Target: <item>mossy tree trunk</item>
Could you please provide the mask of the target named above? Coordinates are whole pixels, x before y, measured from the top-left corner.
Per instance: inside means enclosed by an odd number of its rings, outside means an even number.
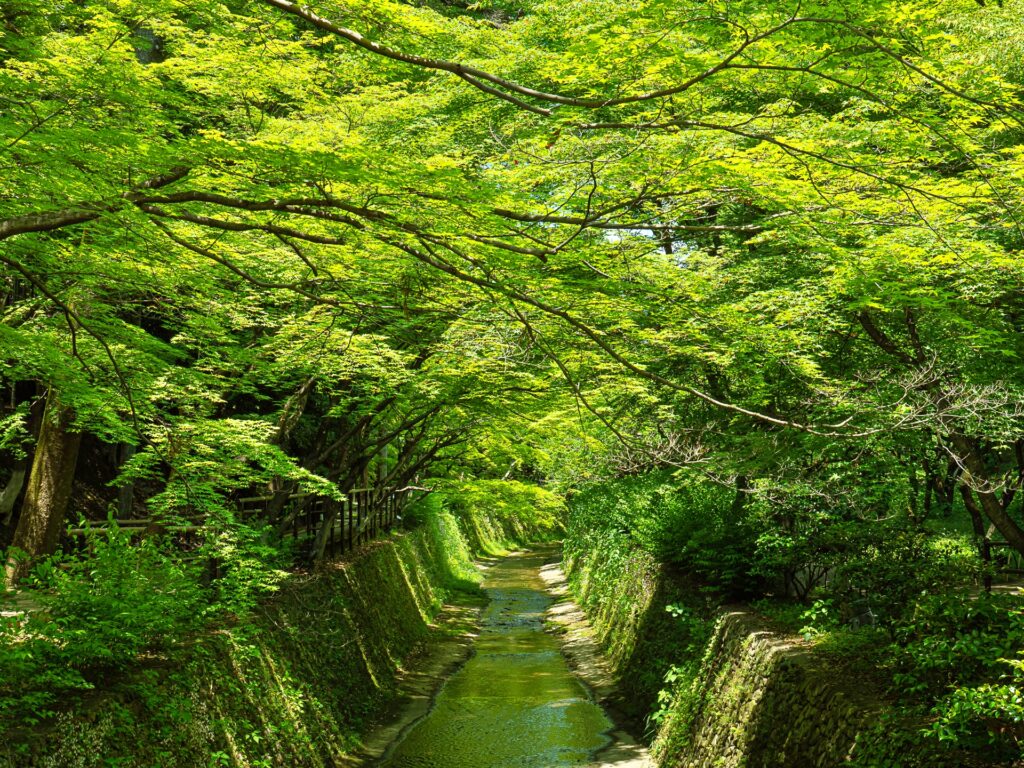
[[[81,437],[80,433],[71,431],[74,416],[72,410],[61,404],[58,393],[52,389],[47,394],[46,405],[23,504],[12,544],[18,555],[9,557],[5,567],[5,584],[12,589],[26,574],[34,561],[55,551],[69,504]]]

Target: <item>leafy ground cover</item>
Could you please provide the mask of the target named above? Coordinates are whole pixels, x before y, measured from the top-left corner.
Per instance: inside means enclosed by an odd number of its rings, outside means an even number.
[[[778,558],[774,536],[756,536],[758,509],[752,504],[737,521],[731,500],[736,490],[698,480],[680,483],[666,473],[653,473],[592,486],[572,499],[566,550],[575,589],[592,615],[633,699],[631,711],[645,716],[655,732],[673,707],[679,707],[678,690],[697,686],[706,644],[721,608],[743,598],[785,631],[809,641],[840,676],[885,702],[886,712],[875,729],[862,734],[854,763],[865,766],[1009,765],[1020,759],[1020,662],[1024,606],[1018,594],[982,589],[983,568],[976,548],[958,532],[955,518],[916,526],[879,522],[872,538],[861,528],[856,539],[839,547],[834,534],[802,543],[803,568],[813,567],[819,558],[828,575],[805,594],[787,594],[785,571],[794,561]],[[675,578],[677,595],[666,596],[664,582]],[[726,546],[713,543],[719,536],[729,540]],[[952,515],[968,516],[962,507]]]
[[[5,617],[0,638],[0,717],[6,746],[0,764],[89,766],[272,765],[281,760],[304,766],[333,765],[394,696],[394,676],[430,635],[428,624],[454,591],[476,595],[479,583],[461,518],[447,509],[440,496],[428,495],[407,511],[408,532],[394,534],[315,574],[268,568],[268,545],[253,541],[221,564],[225,585],[204,579],[200,560],[154,538],[138,543],[116,529],[92,541],[88,557],[55,558],[38,566],[23,596],[32,596],[32,610]],[[536,494],[526,488],[516,506],[520,516],[501,544],[522,547],[514,532],[542,530],[552,521],[524,503]],[[501,530],[507,512],[499,505],[487,505],[485,495],[460,510],[489,530]],[[251,566],[256,546],[263,569]],[[505,504],[519,497],[509,492]],[[247,577],[230,576],[233,568]]]

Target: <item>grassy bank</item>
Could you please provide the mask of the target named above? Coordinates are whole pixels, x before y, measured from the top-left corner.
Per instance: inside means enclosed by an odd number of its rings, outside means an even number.
[[[406,511],[406,532],[393,534],[316,573],[280,574],[271,594],[235,614],[223,614],[173,642],[146,641],[115,665],[92,662],[75,667],[75,688],[33,710],[33,697],[43,696],[53,670],[24,660],[26,644],[12,631],[5,636],[0,702],[6,709],[0,764],[3,768],[178,768],[184,766],[258,768],[282,765],[315,768],[334,766],[395,697],[397,674],[431,636],[430,622],[452,591],[478,590],[471,554],[521,546],[551,528],[551,518],[529,514],[529,503],[509,504],[516,494],[506,494],[503,504],[489,504],[490,495],[482,492],[454,504],[452,493],[428,496]],[[159,598],[159,588],[151,585],[133,596],[138,603]],[[144,631],[107,618],[109,634]],[[55,654],[54,631],[31,647]],[[155,602],[148,635],[155,635],[156,615],[171,609]],[[174,583],[183,591],[189,582],[183,577]],[[133,549],[110,554],[122,559]],[[87,585],[95,597],[98,584]],[[106,583],[104,595],[115,590]]]
[[[661,765],[704,765],[700,744],[713,744],[721,765],[789,765],[790,758],[836,760],[865,768],[899,768],[1013,765],[1020,755],[1019,652],[1024,625],[1017,596],[984,594],[971,584],[977,573],[976,554],[953,529],[955,515],[941,527],[881,527],[877,539],[801,553],[811,566],[824,557],[835,575],[797,597],[788,593],[792,561],[778,556],[776,539],[764,534],[756,506],[737,504],[732,490],[651,474],[594,485],[571,500],[565,551],[571,585],[593,623],[621,681],[622,709],[645,723]]]
[[[629,482],[596,487],[572,500],[564,545],[565,569],[575,596],[589,617],[619,683],[616,708],[651,736],[659,720],[659,696],[667,681],[694,676],[713,625],[716,603],[700,592],[687,574],[661,561],[655,547],[645,547],[625,516],[651,502],[647,490]]]

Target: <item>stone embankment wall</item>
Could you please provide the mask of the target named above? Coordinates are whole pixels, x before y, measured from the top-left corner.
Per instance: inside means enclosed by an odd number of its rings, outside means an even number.
[[[832,768],[850,760],[857,737],[872,720],[873,706],[833,677],[826,663],[800,641],[767,629],[763,619],[737,610],[719,617],[696,678],[673,689],[653,748],[660,765],[693,768]]]
[[[632,723],[636,732],[643,731],[644,721],[664,684],[666,673],[694,646],[703,644],[703,638],[690,638],[677,619],[666,610],[668,605],[681,604],[687,597],[684,586],[676,583],[664,566],[647,553],[634,550],[619,541],[606,539],[579,547],[569,538],[564,549],[564,569],[569,578],[574,598],[583,608],[618,682],[612,702],[616,710]]]
[[[647,723],[657,764],[662,768],[836,768],[849,760],[857,736],[873,722],[880,707],[838,679],[824,657],[797,638],[772,631],[767,621],[751,612],[716,610],[698,590],[644,552],[636,550],[625,534],[584,548],[567,541],[565,567],[575,595],[588,616],[619,681],[617,708],[639,720],[654,713]]]
[[[430,635],[429,621],[435,616],[447,591],[474,573],[466,545],[451,514],[431,514],[415,531],[370,544],[346,561],[334,563],[315,575],[293,574],[274,597],[234,625],[212,629],[164,658],[140,659],[138,667],[97,682],[93,694],[67,704],[64,712],[29,733],[16,734],[0,747],[0,768],[325,768],[344,765],[359,736],[395,697],[397,676],[409,657]]]

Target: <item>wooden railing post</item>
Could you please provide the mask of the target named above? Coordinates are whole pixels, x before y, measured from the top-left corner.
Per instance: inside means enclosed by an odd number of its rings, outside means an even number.
[[[328,548],[331,556],[335,555],[335,526],[334,503],[333,499],[325,502],[325,507],[329,505],[328,509],[328,513],[325,520],[329,521],[330,529]]]
[[[354,548],[354,537],[355,523],[354,510],[352,500],[352,496],[350,492],[345,493],[348,510],[348,547],[350,551]]]
[[[365,540],[365,533],[363,529],[363,523],[365,511],[365,506],[363,502],[362,493],[358,490],[355,496],[357,507],[357,519],[358,527],[357,544],[362,544]]]

